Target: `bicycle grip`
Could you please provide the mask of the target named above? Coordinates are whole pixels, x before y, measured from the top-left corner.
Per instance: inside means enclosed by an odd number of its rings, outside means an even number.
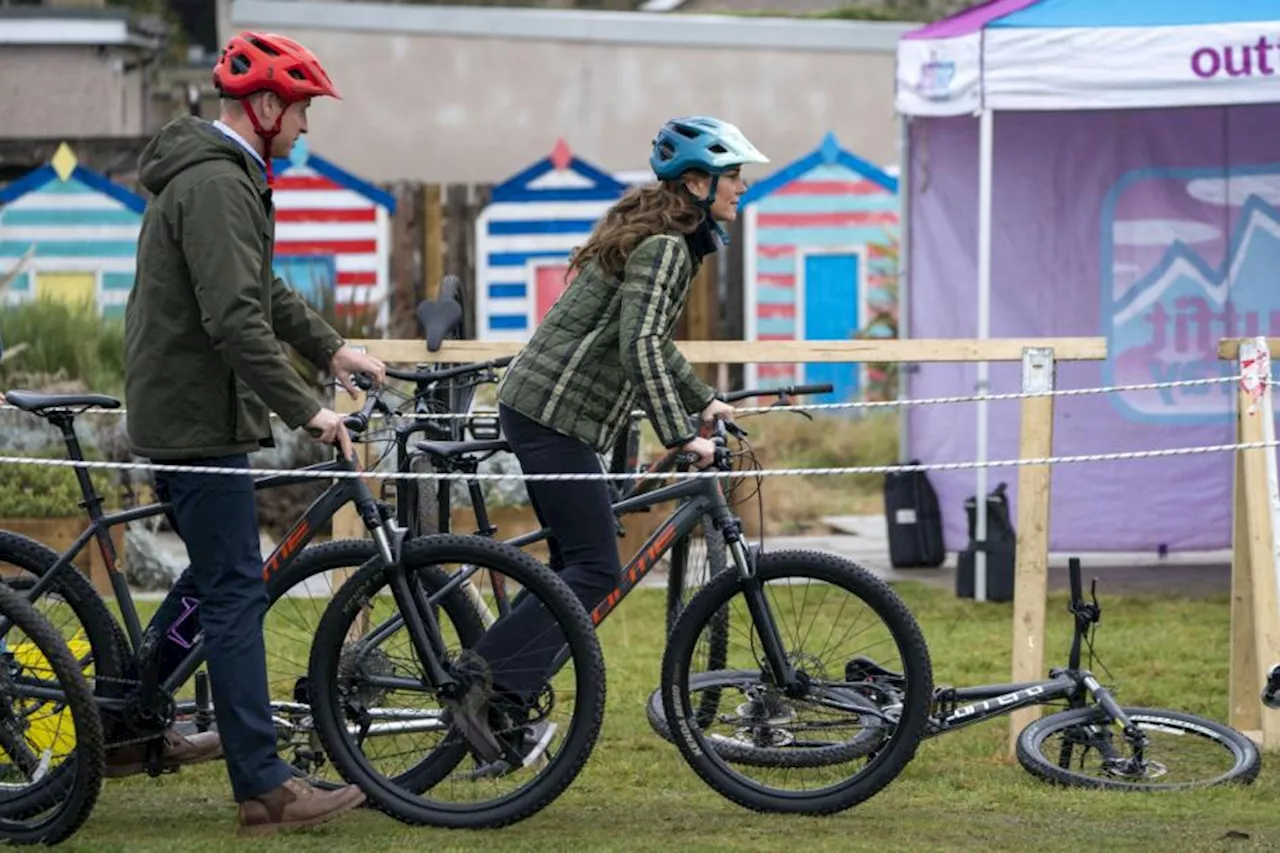
[[[806,384],[793,386],[790,390],[793,396],[812,395],[830,393],[834,390],[834,386],[830,383],[820,383],[816,384]]]

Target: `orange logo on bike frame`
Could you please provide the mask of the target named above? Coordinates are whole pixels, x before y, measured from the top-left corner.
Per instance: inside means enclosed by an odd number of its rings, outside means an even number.
[[[304,516],[275,550],[263,567],[263,579],[268,580],[279,568],[297,549],[307,536],[311,529],[306,518]]]
[[[629,589],[635,586],[653,567],[675,538],[676,532],[675,525],[669,521],[658,532],[649,544],[639,552],[624,572],[624,582],[610,592],[606,598],[595,607],[591,614],[593,623],[598,625],[617,604],[624,594],[624,588]]]

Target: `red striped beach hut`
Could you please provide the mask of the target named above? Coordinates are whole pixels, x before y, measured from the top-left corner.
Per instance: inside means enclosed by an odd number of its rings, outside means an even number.
[[[344,315],[376,310],[378,328],[385,328],[389,309],[390,246],[391,242],[390,218],[395,212],[395,198],[389,193],[358,178],[310,151],[303,135],[287,159],[277,159],[273,165],[276,173],[272,196],[276,211],[275,269],[278,275],[316,305],[330,294],[337,313]]]
[[[899,220],[898,180],[887,172],[841,148],[834,134],[828,134],[817,149],[751,186],[740,202],[744,217],[744,288],[745,336],[747,340],[848,340],[868,323],[873,308],[885,305],[890,298],[883,286],[893,267],[885,245],[897,239]],[[860,365],[835,363],[747,365],[747,384],[770,386],[799,382],[831,382],[836,390],[813,401],[833,402],[857,399],[864,394],[865,378]]]

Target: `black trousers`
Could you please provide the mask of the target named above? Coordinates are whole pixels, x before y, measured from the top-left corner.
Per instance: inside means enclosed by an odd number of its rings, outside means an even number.
[[[551,565],[589,611],[615,589],[621,572],[611,495],[605,480],[526,481],[529,498],[541,525],[552,530],[548,544]],[[550,673],[552,663],[565,639],[549,613],[532,597],[527,598],[491,627],[475,648],[489,663],[495,688],[525,702],[536,697]],[[602,467],[594,449],[585,443],[544,426],[501,404],[498,417],[505,437],[509,442],[525,474],[602,473]]]
[[[249,476],[170,472],[158,469],[155,477],[158,494],[172,502],[174,524],[187,549],[190,562],[154,616],[150,626],[163,634],[162,679],[186,653],[181,641],[193,639],[196,630],[202,630],[218,730],[235,799],[240,803],[280,786],[292,775],[289,767],[277,756],[275,731],[271,713],[263,629],[268,600],[264,579],[253,483]],[[247,455],[184,460],[184,464],[250,469]],[[173,632],[183,639],[175,640],[169,631],[181,619]],[[198,605],[197,613],[187,613],[194,602]]]

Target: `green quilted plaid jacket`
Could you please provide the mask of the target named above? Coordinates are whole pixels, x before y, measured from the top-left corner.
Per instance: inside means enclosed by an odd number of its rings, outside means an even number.
[[[628,415],[638,403],[646,411],[658,437],[666,448],[678,447],[697,435],[690,414],[700,412],[715,396],[716,390],[701,380],[670,339],[701,259],[683,236],[663,234],[647,238],[629,256],[622,279],[610,276],[592,262],[585,265],[545,316],[531,338],[507,369],[497,394],[500,402],[537,422],[608,452],[627,424]]]

